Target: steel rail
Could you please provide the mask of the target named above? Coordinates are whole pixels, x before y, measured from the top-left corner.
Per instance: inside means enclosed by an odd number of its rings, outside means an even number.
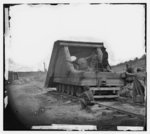
[[[111,109],[118,111],[121,113],[122,113],[132,116],[136,116],[141,119],[144,119],[146,117],[140,114],[137,114],[123,110],[116,108],[115,107],[102,104],[100,102],[96,102],[96,104],[100,105],[98,106],[103,106],[108,108]]]
[[[97,101],[95,101],[95,105],[96,104],[100,106],[106,107],[107,108],[112,109],[116,111],[120,111],[118,112],[126,114],[129,116],[130,114],[130,116],[134,116],[138,117],[138,118],[143,120],[144,119],[146,118],[146,114],[145,116],[143,115],[130,112],[116,108],[115,107],[106,105],[101,103]],[[55,93],[53,90],[53,93],[58,94],[65,96],[71,97],[73,99],[78,99],[79,101],[79,97],[69,95],[64,93],[60,93],[55,91]],[[127,102],[126,104],[128,104]]]

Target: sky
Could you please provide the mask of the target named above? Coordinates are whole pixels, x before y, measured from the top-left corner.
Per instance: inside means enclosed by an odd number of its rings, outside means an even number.
[[[45,62],[47,68],[49,63],[54,42],[57,40],[65,40],[84,41],[99,42],[103,42],[108,52],[109,56],[109,64],[113,65],[132,59],[136,57],[141,57],[145,52],[144,27],[144,7],[141,5],[117,5],[103,4],[97,5],[81,4],[61,5],[63,4],[55,6],[49,5],[34,5],[36,6],[22,5],[12,6],[10,9],[10,14],[11,18],[10,23],[10,33],[11,37],[9,45],[6,46],[6,53],[8,57],[20,66],[25,67],[24,70],[27,68],[32,71],[35,70],[43,70],[43,62]],[[21,71],[21,69],[12,67],[13,70]]]

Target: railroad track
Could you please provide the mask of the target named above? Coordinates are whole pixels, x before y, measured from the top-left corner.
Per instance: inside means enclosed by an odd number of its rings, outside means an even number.
[[[137,105],[134,106],[130,104],[131,103],[123,103],[119,101],[115,100],[117,101],[112,101],[113,102],[107,101],[98,101],[98,100],[94,102],[100,107],[104,107],[111,110],[116,111],[120,113],[124,114],[128,116],[136,117],[141,120],[145,120],[146,116],[145,111],[145,107],[140,105],[141,106]],[[79,97],[69,95],[64,93],[61,93],[54,91],[49,92],[54,95],[58,95],[68,99],[73,99],[79,101]],[[136,107],[135,108],[137,112],[134,111],[134,107]],[[141,110],[143,110],[143,112],[138,112]],[[127,106],[125,107],[123,107],[122,105],[124,105]],[[128,110],[126,107],[128,107],[129,107]],[[117,102],[117,105],[116,103]]]
[[[140,119],[145,119],[145,116],[141,114],[137,114],[133,112],[128,112],[130,111],[120,109],[113,106],[109,106],[98,102],[96,103],[100,106],[108,107],[106,108],[111,109],[119,112],[127,115],[130,116],[138,117]]]
[[[132,100],[124,97],[120,97],[119,96],[118,101],[121,101],[123,104],[125,102],[135,106],[142,106],[142,107],[147,105],[144,103],[143,104],[139,103],[135,103],[132,101],[130,101]]]

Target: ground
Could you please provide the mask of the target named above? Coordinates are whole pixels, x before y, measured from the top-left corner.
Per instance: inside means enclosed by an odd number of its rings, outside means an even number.
[[[6,87],[8,91],[9,101],[9,105],[13,110],[14,114],[27,128],[31,128],[31,126],[40,125],[63,124],[83,124],[88,125],[86,124],[96,125],[99,131],[100,130],[116,130],[116,126],[119,125],[135,125],[135,124],[140,126],[141,124],[143,127],[143,119],[142,121],[134,117],[128,117],[125,115],[111,110],[104,107],[100,107],[96,105],[91,108],[93,110],[90,112],[85,111],[87,110],[82,110],[80,104],[79,99],[74,98],[59,94],[55,91],[55,89],[48,88],[44,88],[44,84],[46,75],[46,73],[41,72],[37,72],[33,74],[24,75],[20,75],[19,80],[16,80],[12,82],[12,84],[6,86]]]

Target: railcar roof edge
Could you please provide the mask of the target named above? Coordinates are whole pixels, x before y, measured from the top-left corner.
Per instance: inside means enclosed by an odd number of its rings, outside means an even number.
[[[57,43],[61,45],[74,46],[85,46],[88,47],[86,46],[93,47],[104,47],[103,44],[103,42],[92,42],[78,41],[73,41],[61,40],[57,40],[57,42],[56,40],[54,44],[58,44]]]

